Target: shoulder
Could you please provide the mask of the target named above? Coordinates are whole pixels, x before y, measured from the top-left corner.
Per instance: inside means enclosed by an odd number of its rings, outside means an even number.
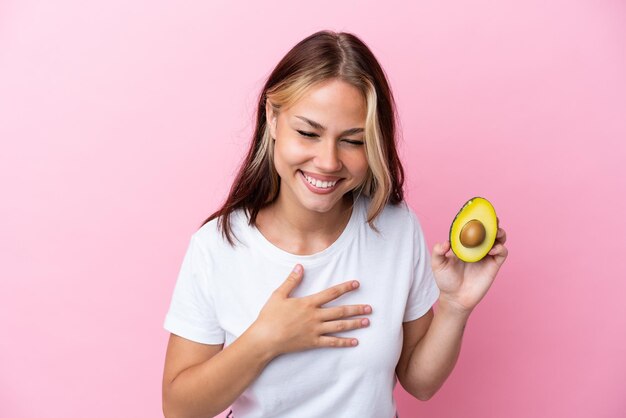
[[[192,240],[207,253],[212,253],[232,247],[224,235],[221,227],[219,218],[216,218],[203,225],[196,231],[192,235]],[[248,228],[247,217],[243,209],[237,209],[230,214],[230,219],[231,229],[234,234],[235,244],[239,244],[237,238],[241,239],[245,238]]]
[[[405,200],[396,204],[387,203],[374,222],[377,229],[385,230],[402,228],[406,233],[407,227],[415,228],[416,226],[419,227],[419,222],[415,213],[407,203]],[[371,201],[369,197],[364,197],[362,201],[363,216],[367,219],[371,206]]]
[[[417,214],[405,200],[397,204],[387,204],[373,223],[374,228],[367,224],[368,213],[370,208],[370,199],[366,197],[361,204],[361,209],[367,237],[382,238],[387,242],[392,241],[399,245],[410,246],[424,241],[425,237],[421,223]]]

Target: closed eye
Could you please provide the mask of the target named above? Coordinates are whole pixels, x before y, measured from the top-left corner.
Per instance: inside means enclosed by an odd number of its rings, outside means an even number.
[[[296,130],[299,134],[305,137],[310,138],[314,138],[320,136],[316,134],[309,132],[298,130]],[[345,139],[344,141],[349,144],[358,146],[359,145],[363,145],[364,143],[363,141],[359,140],[353,140]]]
[[[298,133],[303,136],[308,137],[317,137],[318,135],[313,133],[297,130]]]

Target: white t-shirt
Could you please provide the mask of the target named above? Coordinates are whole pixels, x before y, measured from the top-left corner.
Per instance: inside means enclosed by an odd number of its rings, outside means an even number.
[[[405,203],[396,206],[388,205],[375,221],[379,234],[366,223],[369,198],[361,196],[355,203],[349,222],[339,238],[322,252],[304,256],[291,254],[273,245],[254,227],[249,227],[243,210],[236,211],[231,218],[234,233],[241,242],[232,248],[222,237],[214,219],[193,234],[181,267],[164,326],[169,332],[199,343],[229,345],[253,323],[270,295],[286,278],[297,263],[303,264],[304,279],[291,295],[299,297],[313,294],[339,283],[354,279],[360,280],[360,287],[325,305],[370,304],[374,312],[363,316],[370,319],[369,327],[338,333],[334,335],[359,338],[357,347],[339,348],[320,348],[282,355],[272,360],[259,376],[232,405],[235,418],[272,417],[291,418],[326,417],[394,417],[396,407],[392,392],[396,382],[395,370],[401,351],[403,336],[402,322],[417,319],[426,313],[439,297],[430,262],[430,257],[418,219]]]

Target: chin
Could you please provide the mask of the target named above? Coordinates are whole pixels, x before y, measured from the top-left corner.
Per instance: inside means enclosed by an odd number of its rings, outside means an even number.
[[[326,213],[330,211],[337,205],[338,201],[326,202],[316,202],[312,199],[308,199],[305,201],[301,201],[302,206],[308,210],[313,212],[322,213]]]
[[[339,194],[338,192],[337,197],[333,196],[332,198],[329,196],[324,197],[312,196],[307,196],[300,200],[300,204],[305,208],[310,211],[320,213],[325,213],[329,212],[335,208],[342,203],[345,194]]]

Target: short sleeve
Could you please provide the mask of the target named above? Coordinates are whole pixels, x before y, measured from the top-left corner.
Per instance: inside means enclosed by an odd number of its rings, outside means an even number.
[[[417,319],[426,314],[438,299],[440,292],[435,281],[431,265],[431,260],[430,255],[420,223],[414,213],[409,209],[412,222],[414,251],[413,254],[413,276],[403,320],[405,322],[411,321]]]
[[[196,235],[192,236],[180,269],[173,293],[169,309],[164,322],[165,330],[182,337],[197,342],[207,344],[224,344],[224,332],[218,321],[213,301],[215,295],[211,294],[211,289],[208,276],[210,269],[208,257],[201,247]]]

